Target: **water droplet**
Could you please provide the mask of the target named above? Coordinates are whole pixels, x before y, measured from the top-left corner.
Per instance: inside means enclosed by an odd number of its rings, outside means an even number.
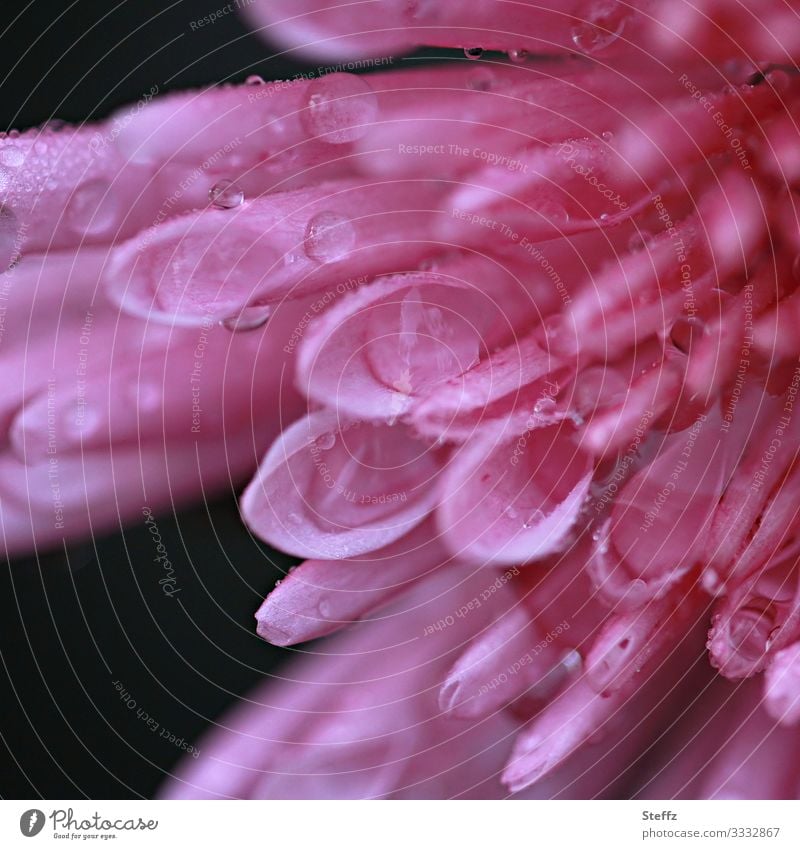
[[[418,267],[420,271],[429,272],[433,271],[436,267],[436,261],[432,258],[426,258],[420,262]]]
[[[242,309],[238,314],[226,317],[220,321],[220,325],[232,332],[245,332],[252,331],[264,326],[269,320],[273,311],[272,305],[251,305]]]
[[[790,84],[791,80],[789,73],[782,69],[775,69],[768,72],[766,76],[766,81],[773,87],[775,91],[781,92],[786,91]]]
[[[647,583],[642,578],[637,578],[631,581],[625,594],[631,600],[636,599],[645,598],[649,595],[651,598],[653,593],[649,591]],[[600,551],[603,553],[607,552],[608,548],[608,543],[606,542]]]
[[[333,212],[322,212],[312,217],[308,224],[305,236],[304,243],[306,254],[312,259],[322,263],[332,262],[343,258],[349,253],[355,242],[356,235],[351,221],[346,217]]]
[[[632,234],[628,242],[628,249],[632,252],[636,252],[645,247],[650,238],[652,238],[651,234],[645,231],[637,231]]]
[[[378,111],[377,99],[373,90],[363,78],[350,74],[336,74],[322,77],[311,82],[307,88],[308,106],[301,113],[301,120],[305,129],[310,135],[330,144],[340,144],[352,142],[363,137],[374,122]]]
[[[670,331],[670,339],[673,345],[680,351],[685,354],[689,354],[693,345],[696,344],[703,335],[705,330],[705,325],[701,320],[695,317],[680,317],[674,323]]]
[[[800,253],[794,257],[792,268],[792,272],[793,276],[796,281],[800,282]]]
[[[88,181],[78,186],[71,195],[66,208],[65,217],[72,229],[80,233],[91,236],[104,234],[118,223],[119,204],[117,196],[107,181],[97,179]]]
[[[559,340],[564,330],[564,323],[560,315],[554,314],[547,317],[543,323],[544,332],[548,340],[552,342]]]
[[[8,147],[0,148],[0,163],[9,167],[19,167],[23,162],[25,157],[21,149],[15,146],[10,146]]]
[[[529,51],[523,48],[518,49],[514,49],[510,50],[508,54],[510,61],[516,64],[520,64],[526,61],[529,56]]]
[[[464,48],[464,54],[467,59],[471,60],[475,60],[480,59],[484,52],[482,47],[471,47],[469,48]]]
[[[505,507],[505,514],[510,520],[514,520],[518,518],[519,514],[516,508],[512,506]]]
[[[213,206],[219,209],[231,209],[240,206],[244,200],[244,193],[235,181],[228,179],[222,179],[213,185],[209,191],[209,199]]]
[[[706,568],[701,575],[701,582],[704,589],[711,595],[717,595],[722,588],[723,582],[718,572],[712,568]]]
[[[604,131],[601,135],[602,139],[608,143],[614,140],[614,133],[611,131]]]
[[[563,205],[554,201],[543,201],[538,206],[538,212],[556,226],[561,226],[566,225],[569,220],[569,215]]]
[[[573,675],[580,673],[583,666],[583,660],[582,656],[578,650],[573,648],[567,651],[562,657],[560,661],[561,665],[568,674]]]
[[[33,148],[35,153],[40,155],[44,155],[49,151],[49,147],[46,141],[40,139],[35,142]]]
[[[264,84],[264,79],[259,75],[256,74],[248,76],[245,80],[245,85],[252,86],[259,86]]]
[[[318,605],[318,611],[320,618],[327,620],[331,618],[333,610],[332,606],[329,600],[322,598]]]
[[[0,271],[5,271],[19,262],[19,247],[18,243],[19,223],[17,217],[9,207],[0,205]]]
[[[572,30],[572,40],[576,47],[584,54],[595,55],[607,49],[617,41],[622,33],[628,20],[629,12],[618,3],[614,2],[590,13],[586,20],[581,21]]]
[[[336,435],[331,432],[319,436],[315,441],[315,445],[321,450],[327,451],[334,447],[336,440]]]
[[[525,522],[522,526],[526,529],[530,529],[535,527],[539,524],[545,519],[545,514],[539,509],[533,510],[533,512]]]

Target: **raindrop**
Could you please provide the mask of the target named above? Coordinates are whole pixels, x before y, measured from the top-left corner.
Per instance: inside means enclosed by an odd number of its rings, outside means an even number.
[[[305,253],[312,259],[322,263],[334,262],[341,259],[347,255],[355,243],[356,234],[351,221],[346,217],[333,212],[322,212],[312,217],[308,224],[304,241]]]
[[[781,92],[786,91],[790,84],[791,80],[789,73],[782,69],[773,69],[766,74],[766,81],[772,86],[775,91]]]
[[[602,139],[608,143],[612,142],[614,138],[614,133],[611,131],[604,131],[601,135]]]
[[[10,208],[0,205],[0,270],[4,271],[10,268],[19,261],[19,247],[17,243],[19,230],[19,223],[17,217]]]
[[[487,92],[491,90],[493,86],[493,78],[490,73],[488,73],[482,70],[469,78],[466,82],[466,86],[470,91]]]
[[[569,215],[563,205],[553,201],[544,201],[538,205],[538,210],[541,215],[555,225],[560,226],[566,225],[569,220]]]
[[[332,615],[333,609],[331,605],[329,600],[322,598],[318,605],[318,612],[321,619],[326,620],[330,619]]]
[[[639,230],[639,231],[633,233],[628,242],[628,249],[632,252],[638,251],[645,247],[647,243],[653,236],[648,232]]]
[[[101,180],[89,180],[76,188],[70,197],[66,208],[65,217],[72,229],[85,235],[96,236],[106,232],[118,222],[118,201],[108,182]]]
[[[793,276],[796,281],[800,281],[800,254],[797,254],[793,261],[792,268],[792,272]]]
[[[518,518],[519,514],[516,508],[512,506],[508,506],[505,510],[505,514],[510,520],[514,520]]]
[[[24,154],[17,146],[10,146],[0,149],[0,163],[9,167],[18,167],[24,162]]]
[[[316,439],[315,444],[319,449],[327,451],[334,447],[337,438],[333,432],[329,432],[320,436]]]
[[[544,320],[543,325],[544,331],[546,336],[549,341],[554,342],[560,339],[564,329],[564,323],[560,315],[554,314],[549,316]]]
[[[232,332],[246,332],[255,330],[264,326],[270,319],[273,309],[270,305],[251,305],[245,307],[237,314],[226,317],[220,321],[220,325]]]
[[[252,86],[259,86],[264,84],[264,79],[259,75],[256,74],[248,76],[245,80],[245,85]]]
[[[612,5],[608,5],[589,14],[586,20],[581,21],[573,28],[572,35],[573,43],[582,53],[592,55],[600,53],[608,48],[618,40],[624,29],[628,19],[628,11],[615,1]]]
[[[695,317],[680,317],[673,323],[670,333],[670,339],[673,345],[680,351],[685,354],[689,354],[692,347],[703,335],[705,328],[704,323]]]
[[[569,649],[563,656],[560,661],[561,665],[568,674],[577,674],[581,672],[583,664],[583,659],[579,651],[575,649]]]
[[[510,61],[516,64],[520,64],[525,62],[529,56],[528,50],[523,48],[519,49],[514,49],[510,50],[508,54]]]
[[[709,568],[704,570],[701,577],[702,587],[711,595],[717,595],[722,587],[723,582],[720,577],[719,573],[714,568]]]
[[[244,193],[237,183],[229,179],[223,179],[214,184],[209,191],[209,199],[213,206],[219,209],[231,209],[240,206],[244,200]]]
[[[301,112],[301,120],[306,130],[310,135],[330,144],[340,144],[354,141],[364,136],[377,116],[378,107],[376,95],[370,86],[363,78],[350,74],[337,74],[321,77],[311,82],[307,88],[308,100],[307,108]]]
[[[525,529],[529,529],[535,527],[542,522],[545,518],[544,514],[541,510],[537,509],[533,511],[533,512],[525,522],[523,526]]]
[[[482,47],[472,47],[470,48],[464,48],[464,54],[467,59],[471,60],[475,60],[480,59],[484,52]]]

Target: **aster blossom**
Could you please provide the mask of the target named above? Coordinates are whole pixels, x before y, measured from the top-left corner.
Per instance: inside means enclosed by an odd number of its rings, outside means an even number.
[[[211,194],[219,202],[134,224],[110,240],[96,275],[116,314],[192,334],[207,321],[230,332],[264,324],[263,339],[278,339],[308,411],[287,418],[242,498],[242,514],[256,536],[303,560],[268,596],[257,615],[259,634],[277,645],[295,645],[352,626],[278,682],[269,682],[211,735],[211,756],[187,765],[166,789],[167,795],[227,797],[503,797],[679,796],[796,798],[800,783],[792,758],[800,712],[796,481],[799,431],[800,345],[797,341],[797,100],[793,4],[771,3],[640,3],[475,3],[254,4],[249,11],[272,37],[327,61],[402,53],[423,44],[465,49],[463,61],[223,88],[160,98],[146,105],[114,139],[115,150],[147,173],[222,159],[226,182]],[[39,438],[47,429],[20,421],[11,432]],[[707,730],[725,714],[725,729],[711,742]]]

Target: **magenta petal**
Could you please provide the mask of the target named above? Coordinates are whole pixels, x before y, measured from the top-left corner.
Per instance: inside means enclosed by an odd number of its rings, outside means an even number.
[[[566,417],[566,412],[556,413],[553,397],[559,390],[558,379],[563,362],[547,351],[539,333],[497,351],[461,377],[448,380],[429,397],[420,400],[412,411],[411,420],[416,429],[426,436],[461,442],[478,432],[481,427],[499,420],[511,431],[540,427],[551,421]]]
[[[782,724],[789,726],[796,725],[800,720],[800,643],[795,643],[776,654],[765,675],[764,706],[771,717]]]
[[[606,697],[596,694],[584,679],[579,679],[558,696],[535,720],[531,728],[520,733],[502,779],[512,791],[516,792],[536,782],[555,768],[607,724],[624,704],[624,697],[618,694]]]
[[[664,436],[655,459],[627,480],[620,489],[609,520],[596,532],[596,546],[590,566],[600,593],[610,600],[638,606],[648,598],[659,597],[692,568],[698,554],[706,543],[708,528],[730,473],[733,460],[723,439],[718,416],[700,417],[689,430]]]
[[[342,414],[360,418],[390,420],[405,413],[416,397],[435,391],[436,386],[450,377],[459,375],[477,363],[486,343],[485,332],[500,312],[488,295],[467,284],[441,274],[421,273],[381,279],[361,289],[329,310],[313,324],[301,348],[298,366],[300,387],[315,401],[329,403],[333,399]]]
[[[588,493],[593,470],[590,458],[581,450],[574,426],[566,422],[517,436],[489,432],[469,443],[453,459],[443,481],[443,497],[437,513],[439,526],[452,553],[483,563],[503,565],[540,559],[565,547]]]
[[[448,558],[439,540],[432,533],[431,523],[425,523],[390,545],[366,555],[346,560],[309,560],[292,570],[269,594],[256,614],[259,635],[275,645],[291,645],[330,634],[363,617],[447,562]]]
[[[242,510],[248,524],[265,541],[299,557],[330,559],[350,558],[385,546],[396,540],[424,519],[439,498],[436,480],[442,465],[441,453],[412,438],[404,428],[338,421],[335,413],[318,412],[292,425],[272,446],[243,497]]]
[[[426,219],[435,216],[445,190],[434,181],[409,181],[390,184],[344,181],[306,190],[274,192],[227,209],[206,208],[157,225],[114,248],[105,276],[109,296],[131,313],[147,317],[159,317],[186,324],[200,324],[209,318],[223,319],[234,316],[251,304],[273,306],[288,298],[297,298],[328,289],[331,297],[341,285],[351,289],[372,275],[416,264],[432,251]],[[358,273],[348,285],[349,267],[355,256]]]
[[[442,709],[458,717],[477,718],[489,716],[523,695],[527,704],[538,703],[545,704],[575,671],[581,668],[581,657],[574,649],[547,642],[546,637],[531,621],[529,609],[518,603],[517,607],[503,614],[500,619],[475,638],[450,671],[438,698]]]

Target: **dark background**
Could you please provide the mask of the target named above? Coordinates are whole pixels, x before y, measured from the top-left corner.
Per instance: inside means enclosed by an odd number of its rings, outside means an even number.
[[[171,600],[160,591],[151,535],[143,525],[62,552],[0,566],[0,795],[5,798],[123,798],[153,795],[183,751],[150,731],[136,711],[141,709],[176,736],[190,742],[237,697],[292,653],[269,646],[255,635],[253,612],[290,561],[252,539],[241,523],[233,494],[212,504],[158,519],[158,527],[180,583],[181,593]],[[161,92],[223,81],[240,81],[252,73],[280,79],[308,69],[277,56],[232,13],[195,32],[189,23],[226,5],[220,0],[77,0],[34,0],[25,5],[7,4],[0,31],[0,128],[25,128],[53,119],[79,122],[103,117],[120,104],[137,101],[157,83]],[[119,681],[137,705],[130,710],[121,699],[114,682]]]

